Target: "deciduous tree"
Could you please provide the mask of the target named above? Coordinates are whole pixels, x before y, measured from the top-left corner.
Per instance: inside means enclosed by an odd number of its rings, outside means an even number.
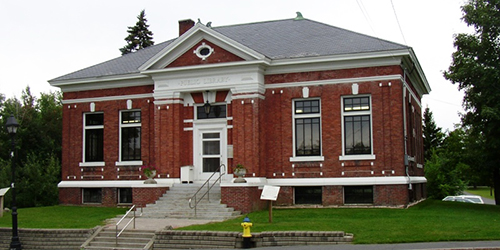
[[[16,168],[16,187],[18,194],[18,207],[56,205],[58,194],[57,185],[60,180],[60,173],[62,122],[62,105],[60,92],[50,93],[42,93],[39,98],[34,97],[28,86],[23,92],[20,100],[14,97],[6,99],[0,94],[0,120],[2,124],[0,131],[0,187],[6,187],[10,185],[11,179],[11,160],[10,155],[11,149],[10,138],[5,129],[5,122],[12,113],[20,125],[16,135],[16,151],[17,155]]]
[[[462,119],[463,125],[470,127],[484,138],[484,151],[482,156],[485,160],[483,168],[492,174],[496,204],[500,206],[500,157],[498,157],[500,150],[500,46],[500,0],[471,0],[462,7],[463,19],[467,25],[474,28],[474,32],[470,34],[463,33],[456,35],[454,43],[456,50],[452,56],[453,60],[449,68],[444,74],[445,78],[449,80],[465,93],[463,104],[466,112]]]

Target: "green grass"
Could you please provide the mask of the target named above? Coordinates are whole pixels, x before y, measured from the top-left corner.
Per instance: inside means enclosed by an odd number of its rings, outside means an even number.
[[[252,232],[273,231],[341,231],[354,234],[354,243],[360,244],[379,243],[422,242],[445,241],[488,240],[500,240],[500,207],[496,206],[427,200],[408,209],[360,208],[334,208],[312,209],[273,209],[273,223],[268,223],[268,211],[251,212],[248,216],[253,224]],[[219,223],[190,226],[181,229],[186,230],[242,231],[241,224],[243,217]]]
[[[53,206],[51,207],[39,207],[18,209],[18,224],[19,228],[44,228],[48,229],[55,228],[92,228],[98,225],[102,225],[106,219],[112,218],[118,215],[126,213],[127,209],[123,208],[95,207],[67,206]],[[0,227],[12,227],[12,218],[10,212],[4,212],[3,216],[0,220]]]
[[[492,195],[490,195],[490,188],[488,187],[479,187],[475,189],[469,189],[465,191],[467,192],[476,195],[477,195],[481,196],[485,198],[494,199],[494,196]]]
[[[500,206],[483,205],[453,202],[445,202],[434,200],[428,200],[408,209],[372,208],[330,208],[308,209],[284,209],[274,208],[273,213],[273,223],[268,223],[268,211],[253,212],[248,215],[253,224],[252,232],[273,231],[341,231],[354,234],[354,244],[381,243],[452,241],[487,240],[500,240]],[[20,228],[92,228],[98,225],[103,225],[105,220],[125,213],[127,209],[98,207],[62,206],[19,209],[18,219]],[[223,222],[192,226],[183,228],[180,230],[196,230],[231,231],[242,232],[241,224],[243,217]],[[4,213],[4,217],[0,218],[0,227],[11,227],[11,213]]]

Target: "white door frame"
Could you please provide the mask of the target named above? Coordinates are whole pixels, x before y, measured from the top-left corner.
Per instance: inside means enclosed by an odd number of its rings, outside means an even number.
[[[213,122],[208,123],[194,124],[193,129],[193,153],[194,173],[194,177],[195,181],[205,181],[211,176],[213,172],[207,173],[203,172],[202,141],[202,137],[203,133],[220,133],[220,153],[221,163],[227,166],[227,124],[225,118],[223,122]],[[221,172],[227,174],[227,169],[221,169]]]

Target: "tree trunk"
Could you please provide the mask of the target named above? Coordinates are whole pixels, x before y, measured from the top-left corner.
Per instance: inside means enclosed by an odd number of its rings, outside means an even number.
[[[493,171],[493,182],[494,196],[496,205],[499,205],[500,207],[500,169],[497,167],[495,167]]]

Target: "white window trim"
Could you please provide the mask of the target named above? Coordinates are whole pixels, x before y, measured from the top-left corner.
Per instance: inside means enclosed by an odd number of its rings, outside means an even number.
[[[121,110],[119,113],[119,143],[118,147],[119,151],[118,159],[115,163],[116,166],[136,166],[143,165],[143,161],[131,160],[133,161],[122,161],[122,128],[133,127],[140,127],[142,128],[142,111],[139,109],[132,109],[130,110]],[[122,114],[125,112],[134,112],[136,111],[140,111],[141,113],[141,123],[123,124],[122,121]],[[141,154],[142,152],[142,129],[141,130]],[[141,157],[142,159],[142,154]]]
[[[88,112],[83,114],[83,120],[82,145],[83,145],[82,152],[82,162],[78,163],[80,167],[96,167],[105,166],[105,162],[104,161],[100,162],[87,162],[85,161],[86,139],[86,133],[87,129],[104,129],[104,125],[97,125],[87,126],[86,123],[86,116],[89,114],[103,114],[103,112]]]
[[[342,143],[342,155],[339,156],[339,160],[374,160],[377,158],[373,152],[374,145],[373,138],[373,124],[372,113],[373,109],[372,102],[372,95],[350,95],[348,96],[344,96],[340,99],[341,103],[341,121]],[[345,125],[344,116],[357,116],[359,115],[370,115],[370,136],[371,152],[370,154],[348,155],[345,154],[345,132],[344,123]],[[357,97],[369,97],[370,109],[369,111],[358,111],[344,112],[344,98],[355,98]],[[348,113],[348,115],[345,114]]]
[[[324,161],[324,156],[300,156],[298,157],[290,157],[290,162],[309,162],[320,161]]]
[[[293,156],[288,160],[291,162],[303,162],[320,161],[324,161],[324,157],[322,152],[323,150],[322,142],[323,144],[322,131],[323,131],[322,126],[322,117],[321,112],[322,106],[320,98],[303,98],[299,99],[293,99],[292,102],[292,146]],[[296,156],[296,135],[295,126],[296,128],[295,119],[297,118],[315,118],[320,117],[320,156]],[[319,113],[315,114],[295,114],[295,105],[296,101],[305,101],[308,100],[319,100]]]
[[[105,166],[105,162],[80,162],[79,165],[79,167],[103,167]]]

